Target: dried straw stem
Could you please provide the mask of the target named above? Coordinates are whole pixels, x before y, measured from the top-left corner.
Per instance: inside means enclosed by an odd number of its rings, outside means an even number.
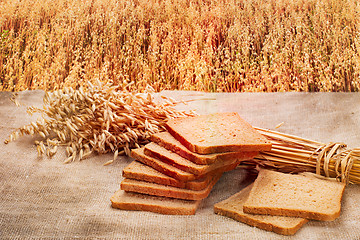
[[[283,172],[291,172],[295,173],[304,172],[312,172],[326,177],[335,178],[342,182],[360,184],[360,148],[356,148],[352,149],[348,148],[346,144],[342,143],[329,143],[327,144],[296,136],[279,132],[256,127],[257,130],[271,141],[273,145],[271,151],[261,152],[255,159],[243,163],[243,167],[252,167],[255,165],[259,165],[263,167],[272,169]]]

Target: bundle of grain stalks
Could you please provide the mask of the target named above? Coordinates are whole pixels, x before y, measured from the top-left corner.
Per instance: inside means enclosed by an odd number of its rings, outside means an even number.
[[[342,182],[358,184],[360,183],[360,148],[349,148],[345,143],[324,143],[288,134],[261,128],[256,128],[259,132],[265,136],[271,141],[272,145],[271,151],[261,152],[257,157],[250,161],[243,162],[242,167],[252,169],[258,165],[262,167],[288,173],[310,172],[327,177],[334,178]]]
[[[39,134],[44,140],[35,141],[39,155],[45,154],[50,157],[55,154],[59,145],[65,145],[68,157],[65,163],[83,159],[93,153],[101,153],[114,152],[114,159],[105,164],[111,163],[121,154],[130,155],[130,149],[140,147],[148,142],[151,134],[164,130],[164,124],[167,119],[182,116],[192,116],[193,112],[178,111],[173,107],[179,102],[167,97],[156,100],[154,90],[149,87],[143,92],[137,92],[129,91],[127,87],[121,89],[117,86],[113,86],[109,83],[104,85],[99,81],[95,86],[89,82],[86,91],[82,87],[78,89],[68,88],[52,92],[45,92],[43,108],[29,107],[27,112],[31,114],[37,112],[41,113],[41,118],[14,131],[4,143],[10,142],[23,135],[30,135]]]

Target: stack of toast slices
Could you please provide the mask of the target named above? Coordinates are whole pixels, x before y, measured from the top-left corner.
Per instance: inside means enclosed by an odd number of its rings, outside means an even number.
[[[236,194],[214,205],[214,212],[216,213],[262,229],[284,235],[293,235],[306,223],[310,220],[325,221],[331,221],[336,219],[340,215],[341,201],[345,187],[345,184],[333,180],[321,179],[312,175],[306,175],[288,174],[262,169],[260,169],[258,176],[254,182]]]
[[[131,155],[135,160],[122,170],[124,179],[120,184],[120,188],[111,198],[112,206],[119,209],[149,211],[164,214],[191,215],[195,213],[202,199],[206,198],[223,173],[234,169],[240,162],[252,159],[261,151],[267,151],[271,149],[271,143],[236,113],[216,113],[213,114],[171,119],[166,124],[167,131],[157,133],[151,136],[151,142],[141,148],[132,150]]]

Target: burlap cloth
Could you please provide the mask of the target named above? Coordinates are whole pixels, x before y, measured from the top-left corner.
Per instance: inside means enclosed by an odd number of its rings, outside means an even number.
[[[9,99],[12,93],[0,92],[0,238],[59,238],[64,239],[82,238],[137,239],[295,239],[360,239],[360,186],[351,185],[346,188],[342,203],[342,212],[339,218],[331,222],[309,221],[295,236],[286,237],[261,230],[213,213],[213,205],[242,189],[252,179],[244,171],[237,169],[225,174],[215,186],[209,197],[204,200],[195,216],[171,216],[146,212],[124,211],[111,208],[109,197],[117,190],[122,179],[121,170],[133,160],[124,156],[110,166],[103,166],[113,155],[98,155],[83,161],[69,164],[61,163],[65,158],[65,151],[61,148],[52,159],[38,157],[32,137],[24,137],[5,146],[3,140],[15,129],[37,118],[26,114],[26,106],[34,105],[41,106],[43,91],[26,91],[19,93],[18,99],[23,105],[16,107]],[[259,93],[215,94],[192,92],[165,91],[163,94],[179,100],[199,99],[184,105],[179,105],[179,109],[195,109],[199,114],[236,111],[252,125],[271,129],[283,121],[281,131],[324,142],[337,141],[344,142],[353,147],[360,146],[359,138],[360,128],[360,94],[330,93]]]

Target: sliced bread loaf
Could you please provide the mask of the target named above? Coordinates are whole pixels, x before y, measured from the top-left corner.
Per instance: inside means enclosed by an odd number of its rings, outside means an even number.
[[[316,220],[331,221],[337,218],[340,214],[342,197],[346,184],[330,180],[325,180],[310,176],[288,174],[267,170],[261,169],[247,200],[244,204],[243,209],[245,213],[275,215],[299,217]]]
[[[152,196],[138,193],[126,192],[122,190],[118,190],[110,199],[113,208],[116,208],[124,210],[147,211],[163,214],[176,215],[194,215],[201,201],[201,200],[192,201],[170,198],[156,196]]]
[[[199,190],[192,190],[163,185],[131,179],[124,179],[121,183],[121,189],[125,191],[141,193],[151,195],[182,199],[189,200],[200,200],[206,198],[209,194],[212,188],[221,176],[223,174],[219,174],[215,175],[209,184],[205,189]]]
[[[244,203],[247,199],[250,192],[253,184],[251,184],[239,192],[229,198],[218,203],[214,205],[214,213],[231,218],[235,220],[240,221],[249,225],[257,227],[264,230],[271,231],[279,234],[286,235],[294,235],[308,220],[303,218],[289,217],[280,216],[262,215],[257,215],[244,213],[243,208]]]
[[[231,161],[235,159],[242,160],[246,160],[254,158],[259,152],[230,152],[211,154],[199,154],[192,152],[183,145],[176,139],[167,131],[163,131],[165,132],[160,132],[152,135],[151,140],[161,146],[171,151],[176,153],[184,158],[189,160],[197,164],[211,164],[215,162],[222,161]]]
[[[176,179],[168,176],[156,170],[155,169],[137,161],[133,161],[133,162],[123,169],[123,177],[137,180],[155,183],[162,185],[170,186],[194,190],[201,190],[208,186],[212,179],[212,175],[207,175],[202,178],[186,182],[183,182]]]
[[[184,171],[192,173],[196,175],[204,175],[210,172],[223,167],[230,164],[240,161],[239,159],[235,159],[227,161],[218,161],[207,165],[203,165],[197,164],[191,161],[184,158],[176,153],[166,149],[153,142],[151,142],[145,146],[144,153],[149,156],[160,160],[176,167]]]
[[[164,174],[171,177],[183,182],[190,181],[195,179],[202,178],[200,177],[188,172],[186,172],[177,168],[152,157],[145,155],[144,150],[144,146],[143,148],[133,149],[131,152],[131,157],[144,164],[151,167]]]
[[[164,174],[171,177],[184,182],[191,181],[196,179],[200,179],[204,177],[204,175],[195,175],[195,174],[184,171],[176,167],[164,162],[160,160],[149,156],[144,153],[144,146],[143,148],[133,149],[131,152],[131,156],[140,162],[151,167]],[[213,172],[220,171],[222,172],[229,171],[235,168],[239,163],[240,162],[235,162],[218,169],[216,169],[212,172],[207,173],[212,174]]]
[[[228,152],[255,151],[267,151],[271,149],[271,143],[263,136],[259,133],[248,123],[244,120],[236,113],[214,113],[216,114],[203,115],[192,117],[170,119],[166,124],[167,130],[180,142],[191,151],[200,154],[206,154]]]

